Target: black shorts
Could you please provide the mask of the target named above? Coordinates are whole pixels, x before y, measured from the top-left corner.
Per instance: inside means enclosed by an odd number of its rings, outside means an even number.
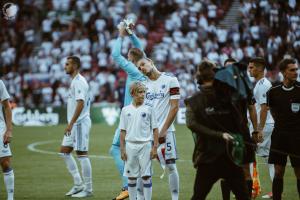
[[[289,156],[291,163],[292,167],[300,167],[300,131],[298,134],[288,133],[284,133],[276,131],[273,131],[271,138],[271,147],[269,159],[269,163],[272,164],[276,164],[280,165],[285,166],[287,162],[287,156]]]

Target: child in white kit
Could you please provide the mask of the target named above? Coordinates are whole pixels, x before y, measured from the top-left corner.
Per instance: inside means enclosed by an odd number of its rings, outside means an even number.
[[[152,173],[152,164],[151,160],[157,157],[158,131],[157,121],[153,110],[150,106],[143,104],[144,102],[146,87],[140,82],[134,82],[130,88],[130,92],[133,98],[133,102],[122,109],[120,120],[120,126],[121,134],[120,138],[121,158],[125,161],[124,176],[128,176],[128,184],[129,200],[136,200],[137,193],[136,182],[138,177],[142,177],[144,189],[144,196],[145,200],[150,200],[152,196],[152,183],[151,179]]]

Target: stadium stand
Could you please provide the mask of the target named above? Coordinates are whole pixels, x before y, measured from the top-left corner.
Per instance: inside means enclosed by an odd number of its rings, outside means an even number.
[[[193,78],[195,67],[206,57],[220,65],[230,56],[238,60],[246,61],[253,56],[264,56],[267,60],[271,78],[274,82],[278,78],[276,65],[283,56],[291,56],[300,60],[300,5],[294,0],[285,1],[267,0],[243,0],[239,1],[211,0],[133,0],[123,1],[95,0],[91,1],[85,0],[76,1],[72,0],[54,0],[50,1],[24,0],[18,4],[20,8],[16,21],[11,21],[1,18],[0,41],[0,71],[10,94],[17,105],[32,107],[50,105],[60,106],[66,102],[66,89],[69,81],[63,69],[65,57],[71,54],[80,55],[82,62],[82,69],[84,75],[90,83],[92,97],[94,102],[122,102],[123,92],[126,75],[112,61],[110,54],[110,49],[117,35],[116,26],[127,14],[132,13],[137,15],[136,33],[140,38],[148,56],[153,58],[159,69],[174,73],[179,79],[182,89],[182,97],[184,98],[194,93],[197,88]],[[219,26],[219,22],[223,19],[233,3],[239,3],[240,9],[236,10],[239,14],[239,23],[232,24],[229,29]],[[125,56],[130,46],[129,39],[125,39],[122,51]]]

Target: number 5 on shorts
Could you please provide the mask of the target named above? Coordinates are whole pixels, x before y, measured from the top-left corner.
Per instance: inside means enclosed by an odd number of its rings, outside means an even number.
[[[171,151],[172,147],[170,142],[168,142],[167,144],[166,142],[167,150],[167,151]]]

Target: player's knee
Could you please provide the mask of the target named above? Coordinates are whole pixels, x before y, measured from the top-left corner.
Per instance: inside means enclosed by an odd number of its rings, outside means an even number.
[[[10,166],[10,158],[8,157],[4,157],[6,158],[2,158],[0,163],[1,165],[2,171],[5,172],[9,171],[11,169]]]
[[[58,153],[60,157],[65,158],[69,157],[70,155],[70,153]]]
[[[150,179],[152,177],[150,176],[146,176],[142,177],[143,178],[141,179],[146,181]]]
[[[283,178],[284,175],[282,171],[277,171],[276,173],[275,171],[274,177],[277,178]]]
[[[60,153],[66,154],[70,154],[72,152],[73,148],[72,147],[62,146],[60,150]]]
[[[177,169],[176,165],[175,160],[173,160],[169,162],[166,161],[166,167],[169,171],[171,173],[175,171],[177,171]]]
[[[285,167],[281,167],[277,166],[275,168],[275,172],[274,177],[277,178],[283,178],[285,170]]]
[[[88,157],[88,152],[86,151],[76,151],[77,158],[78,157]]]

